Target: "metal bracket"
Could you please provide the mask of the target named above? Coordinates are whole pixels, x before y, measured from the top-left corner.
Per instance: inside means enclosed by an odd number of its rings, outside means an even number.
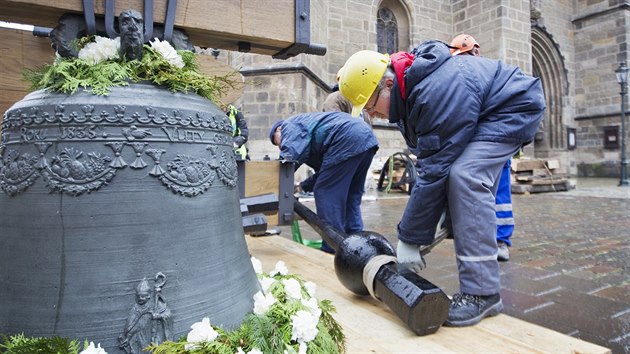
[[[289,225],[292,223],[294,215],[294,183],[295,161],[291,160],[280,160],[279,187],[279,202],[278,213],[279,219],[278,221],[279,225]]]
[[[295,43],[272,56],[275,59],[287,59],[302,53],[324,56],[326,53],[327,48],[323,45],[310,43],[310,0],[295,0]]]
[[[93,0],[83,0],[84,18],[86,26],[86,32],[88,35],[92,35],[96,34],[95,13]]]
[[[166,16],[165,17],[163,41],[171,42],[173,34],[174,25],[176,9],[177,4],[177,0],[168,0]],[[148,40],[145,33],[145,41],[149,41]]]

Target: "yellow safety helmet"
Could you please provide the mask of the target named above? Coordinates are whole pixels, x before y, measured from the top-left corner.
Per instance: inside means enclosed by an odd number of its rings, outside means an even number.
[[[375,90],[382,77],[386,70],[389,63],[389,55],[367,50],[362,50],[350,56],[342,68],[338,71],[339,81],[339,88],[343,96],[349,100],[353,107],[351,115],[355,117],[359,116],[365,105]]]

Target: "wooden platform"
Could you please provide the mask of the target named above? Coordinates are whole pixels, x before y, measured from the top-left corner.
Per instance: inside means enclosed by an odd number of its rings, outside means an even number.
[[[246,236],[250,253],[262,262],[264,271],[271,271],[280,259],[285,262],[289,271],[317,284],[317,299],[330,299],[337,309],[335,317],[343,327],[347,340],[346,346],[349,353],[520,353],[611,353],[608,349],[503,314],[484,320],[476,326],[461,328],[441,327],[435,334],[419,337],[412,332],[383,304],[369,297],[359,297],[344,288],[335,276],[333,261],[333,256],[299,244],[280,236],[254,237]]]

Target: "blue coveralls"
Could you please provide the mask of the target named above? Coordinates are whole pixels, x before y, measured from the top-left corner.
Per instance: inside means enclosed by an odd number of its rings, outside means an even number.
[[[378,142],[370,127],[361,120],[343,112],[323,112],[296,115],[284,121],[281,126],[281,157],[296,160],[298,165],[305,164],[315,169],[313,189],[315,199],[317,215],[338,230],[350,234],[364,230],[360,207],[366,176],[373,158],[378,148]],[[321,249],[332,254],[333,250],[324,242]]]
[[[511,160],[508,160],[503,166],[496,196],[496,207],[497,241],[501,241],[505,243],[509,246],[511,246],[511,239],[514,229],[514,222],[511,193],[511,183],[510,174]]]
[[[495,200],[499,178],[504,164],[525,144],[532,141],[542,118],[545,106],[542,87],[538,79],[525,75],[517,68],[488,58],[469,56],[451,56],[447,44],[437,41],[426,41],[413,51],[413,62],[405,69],[403,78],[398,76],[392,89],[390,101],[390,122],[397,124],[409,148],[417,157],[418,177],[398,227],[398,239],[411,244],[428,245],[433,241],[437,224],[447,201],[452,223],[461,292],[473,295],[489,295],[499,293],[500,287],[497,257]],[[392,57],[392,65],[398,65],[395,53]],[[404,87],[404,99],[400,87]]]

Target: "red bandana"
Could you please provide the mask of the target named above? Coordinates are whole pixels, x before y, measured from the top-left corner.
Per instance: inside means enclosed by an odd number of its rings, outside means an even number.
[[[390,57],[391,63],[394,69],[396,75],[403,100],[406,100],[405,82],[404,77],[406,69],[413,63],[413,56],[409,53],[401,51],[393,54]]]

